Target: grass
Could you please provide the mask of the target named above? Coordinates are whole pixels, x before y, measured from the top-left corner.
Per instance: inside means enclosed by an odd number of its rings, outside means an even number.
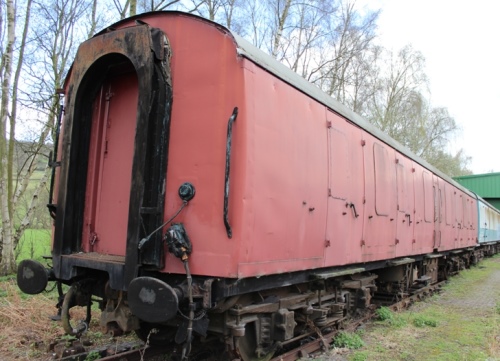
[[[34,296],[25,295],[21,293],[16,284],[15,278],[3,277],[0,281],[0,289],[1,293],[0,302],[0,323],[2,326],[2,333],[0,336],[0,359],[5,360],[18,359],[22,360],[39,359],[41,354],[45,352],[46,347],[49,340],[62,334],[59,324],[47,320],[49,316],[56,313],[54,294],[51,293]]]
[[[16,261],[19,262],[25,259],[34,259],[39,261],[43,261],[43,256],[51,256],[51,230],[41,229],[27,229],[24,233],[19,242],[18,247],[16,251]]]
[[[4,361],[15,360],[53,360],[52,352],[48,351],[49,345],[54,342],[71,341],[75,337],[65,335],[60,322],[52,322],[49,318],[57,313],[56,305],[58,297],[57,291],[53,289],[37,295],[25,295],[17,288],[15,276],[0,277],[0,324],[2,328],[0,335],[0,360]],[[112,338],[108,335],[103,334],[100,328],[100,312],[94,303],[92,310],[92,318],[89,331],[84,335],[87,340],[96,345],[111,342]],[[85,307],[75,307],[70,310],[72,320],[84,319],[86,315]],[[132,334],[129,340],[136,340]],[[124,337],[115,341],[125,341]]]
[[[421,315],[417,315],[413,320],[413,325],[417,327],[427,327],[425,326],[433,327],[437,327],[438,323],[435,319],[425,316]]]
[[[400,315],[396,314],[388,308],[386,307],[382,307],[378,309],[377,308],[376,313],[377,317],[379,321],[385,322],[392,326],[397,327],[401,327],[405,325],[406,325],[407,321]]]
[[[451,280],[440,295],[436,295],[424,302],[417,303],[409,310],[398,314],[382,307],[378,312],[378,320],[367,327],[363,339],[365,345],[356,351],[352,351],[349,357],[350,361],[370,360],[445,361],[487,361],[500,360],[500,303],[494,300],[500,297],[500,289],[495,289],[494,272],[500,272],[500,257],[482,261],[480,266],[465,271]]]

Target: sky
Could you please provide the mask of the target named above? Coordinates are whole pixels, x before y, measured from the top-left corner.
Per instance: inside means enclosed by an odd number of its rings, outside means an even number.
[[[500,171],[500,153],[495,146],[500,143],[500,44],[500,35],[498,19],[499,3],[493,0],[471,0],[357,0],[359,5],[382,10],[378,23],[381,44],[385,47],[396,51],[407,44],[412,44],[414,49],[420,51],[426,59],[426,73],[428,77],[431,96],[430,102],[435,107],[446,107],[454,118],[461,130],[450,142],[450,151],[455,152],[462,148],[472,159],[468,167],[476,174]]]

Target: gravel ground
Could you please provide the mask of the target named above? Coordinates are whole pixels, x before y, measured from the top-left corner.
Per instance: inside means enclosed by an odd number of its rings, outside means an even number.
[[[469,308],[486,309],[490,309],[496,306],[499,299],[500,290],[498,287],[500,284],[500,271],[497,270],[490,275],[485,281],[477,284],[471,285],[471,290],[464,297],[458,298],[453,298],[445,293],[436,301],[446,305],[447,304],[464,308],[471,307]],[[496,263],[500,263],[500,258],[496,258],[491,260]],[[460,275],[455,276],[460,278]],[[479,267],[483,267],[480,264]]]

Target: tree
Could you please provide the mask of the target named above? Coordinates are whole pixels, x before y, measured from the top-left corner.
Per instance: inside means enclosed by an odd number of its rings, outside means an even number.
[[[161,11],[170,8],[176,4],[181,2],[181,0],[139,0],[139,2],[136,0],[113,0],[114,7],[118,12],[120,19],[124,19],[127,16],[134,16],[140,13],[144,12],[157,11]]]
[[[373,43],[376,37],[376,24],[380,12],[370,12],[364,16],[360,15],[353,2],[346,1],[341,3],[328,25],[327,31],[326,51],[321,52],[322,56],[315,71],[318,75],[310,79],[317,83],[325,92],[344,103],[348,103],[349,94],[357,94],[360,88],[367,87],[367,83],[359,82],[362,78],[355,72],[364,69],[364,73],[377,71],[369,66],[373,62],[367,62],[366,54],[376,55],[378,51]]]
[[[114,4],[116,10],[118,11],[119,17],[120,20],[125,18],[126,17],[128,12],[129,12],[130,2],[130,0],[126,0],[122,5],[122,1],[118,0],[113,0],[113,4]],[[136,15],[134,14],[132,9],[132,14],[130,15]]]
[[[284,55],[283,62],[300,75],[309,80],[312,71],[312,67],[317,65],[316,63],[318,51],[327,40],[329,23],[334,15],[338,8],[328,1],[303,1],[295,4],[293,10],[293,24],[289,33],[286,37],[281,36],[282,40],[280,46]]]
[[[2,43],[1,52],[0,72],[2,81],[1,94],[0,125],[0,204],[1,212],[0,243],[1,250],[0,269],[0,275],[12,273],[16,267],[14,250],[17,244],[16,240],[18,235],[15,230],[14,224],[15,202],[20,196],[18,189],[14,189],[13,177],[14,171],[14,158],[16,127],[18,90],[24,59],[24,51],[26,43],[30,19],[32,1],[28,0],[25,5],[23,23],[20,42],[16,44],[16,32],[18,31],[16,21],[16,6],[12,0],[7,0],[5,6],[7,17],[7,34],[5,47]],[[15,45],[19,45],[19,51],[15,54]],[[1,12],[5,8],[0,7]],[[3,30],[4,24],[0,24]]]
[[[314,51],[320,44],[320,40],[325,34],[325,28],[328,20],[335,8],[328,0],[269,0],[263,1],[255,0],[247,3],[246,7],[241,7],[246,13],[247,22],[240,22],[246,27],[242,31],[254,45],[260,48],[278,60],[284,62],[293,70],[304,75],[308,74],[308,65]]]
[[[424,72],[425,60],[421,53],[413,50],[412,46],[406,46],[395,55],[391,51],[386,58],[382,57],[379,59],[383,64],[379,66],[381,70],[379,72],[375,82],[370,85],[373,87],[372,97],[367,106],[366,112],[368,116],[369,121],[391,136],[399,140],[404,139],[406,127],[422,109],[421,104],[423,100],[421,92],[427,85],[427,79]]]
[[[228,28],[233,30],[236,27],[240,28],[235,22],[235,17],[242,14],[243,10],[242,6],[243,0],[191,0],[191,5],[183,5],[188,12],[193,13],[206,18],[212,21],[217,21]]]
[[[424,71],[425,65],[425,59],[421,53],[415,50],[410,46],[405,46],[397,54],[389,53],[388,62],[381,56],[380,61],[390,65],[386,68],[379,64],[380,71],[372,85],[371,98],[367,103],[364,111],[369,121],[434,166],[452,176],[468,172],[467,165],[470,160],[461,150],[454,156],[450,155],[446,150],[450,138],[459,130],[454,118],[450,116],[447,107],[432,107],[425,95],[428,81]]]
[[[427,156],[427,161],[446,174],[451,177],[456,177],[460,176],[473,174],[471,170],[468,168],[471,158],[464,153],[463,149],[461,149],[454,155],[449,153],[442,150],[436,150],[435,153],[431,154]]]
[[[37,182],[32,180],[41,158],[47,158],[46,143],[52,138],[59,107],[59,97],[54,92],[61,87],[77,46],[88,34],[93,32],[98,22],[94,12],[92,16],[93,22],[84,32],[85,26],[77,26],[89,9],[95,9],[96,0],[58,0],[54,1],[36,0],[27,0],[23,7],[16,8],[13,1],[7,1],[6,8],[8,15],[7,28],[8,36],[2,51],[1,73],[2,77],[2,101],[0,139],[1,154],[0,187],[1,194],[0,199],[2,226],[0,236],[1,255],[0,264],[0,274],[8,274],[15,271],[15,262],[14,251],[24,231],[30,226],[50,174],[51,168],[45,167],[38,176]],[[24,161],[17,164],[14,159],[17,126],[23,121],[29,121],[31,127],[36,129],[36,136],[28,141],[29,146],[24,148]],[[16,12],[19,8],[24,11],[21,24],[16,24]],[[16,43],[16,26],[22,29],[21,35]],[[36,26],[29,27],[34,19]],[[24,53],[29,53],[30,57],[25,57]],[[29,193],[29,200],[25,199]],[[27,192],[29,186],[32,190]]]

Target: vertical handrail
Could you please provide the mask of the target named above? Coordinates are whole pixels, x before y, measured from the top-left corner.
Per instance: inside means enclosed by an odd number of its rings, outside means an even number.
[[[239,108],[235,107],[231,116],[228,121],[227,133],[226,150],[225,178],[224,193],[224,197],[223,218],[228,238],[232,238],[232,230],[228,218],[228,205],[229,201],[230,179],[230,161],[231,157],[232,137],[232,128],[233,124],[237,117]]]

